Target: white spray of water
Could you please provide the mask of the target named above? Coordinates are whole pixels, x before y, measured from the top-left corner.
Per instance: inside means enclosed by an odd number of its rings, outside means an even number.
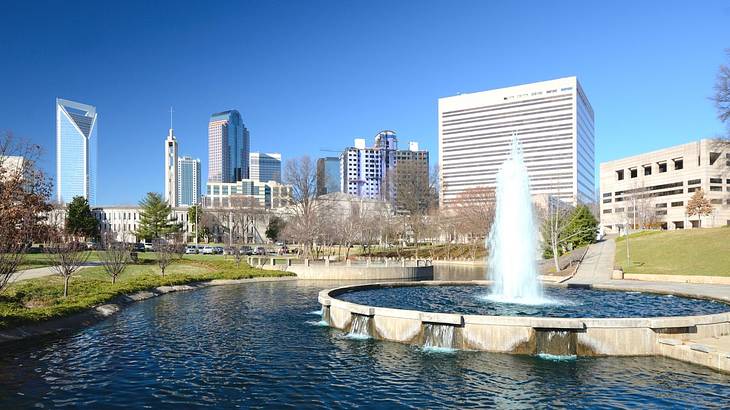
[[[495,220],[487,240],[487,245],[489,250],[488,269],[494,281],[492,292],[487,298],[497,302],[535,305],[551,302],[544,298],[542,285],[538,279],[535,252],[537,243],[532,201],[527,170],[524,163],[522,150],[516,136],[513,136],[510,158],[504,162],[497,175]]]

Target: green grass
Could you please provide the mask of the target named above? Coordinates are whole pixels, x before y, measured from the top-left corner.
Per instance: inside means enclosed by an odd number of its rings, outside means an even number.
[[[63,280],[59,275],[15,282],[0,295],[0,329],[56,318],[80,312],[89,308],[109,301],[118,296],[165,285],[178,285],[215,279],[238,279],[258,277],[291,276],[290,272],[268,271],[251,268],[244,262],[238,268],[232,260],[215,259],[205,260],[182,260],[168,267],[164,277],[160,275],[158,266],[150,259],[146,257],[139,264],[129,265],[123,274],[117,279],[117,283],[113,284],[102,267],[84,268],[71,278],[68,298],[63,297]]]
[[[615,265],[622,267],[625,273],[654,274],[688,275],[730,276],[730,229],[721,228],[697,229],[666,231],[640,232],[629,236],[629,245],[632,264],[628,264],[626,254],[626,242],[623,237],[616,244]]]
[[[31,269],[49,266],[47,255],[43,253],[24,254],[19,270]],[[98,252],[96,251],[90,251],[88,262],[92,262],[99,261]]]

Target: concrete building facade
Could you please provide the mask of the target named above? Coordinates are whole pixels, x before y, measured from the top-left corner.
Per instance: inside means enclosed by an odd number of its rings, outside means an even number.
[[[719,140],[704,139],[697,141],[600,164],[600,225],[609,232],[615,232],[627,225],[634,228],[647,227],[666,229],[682,229],[730,225],[730,142]],[[714,208],[710,216],[688,216],[686,211],[687,203],[694,194],[700,188]]]
[[[57,199],[58,203],[69,203],[76,196],[81,196],[87,199],[92,206],[96,202],[98,127],[98,115],[94,106],[63,99],[57,97],[56,102],[56,179]]]
[[[548,194],[574,204],[581,202],[587,203],[595,200],[594,175],[594,115],[592,107],[575,76],[558,79],[442,98],[438,102],[439,163],[441,167],[440,188],[442,205],[452,203],[465,191],[480,187],[495,187],[497,171],[508,157],[512,138],[515,134],[521,144],[533,194]]]
[[[262,182],[274,181],[281,184],[281,153],[267,153],[251,152],[249,158],[249,171],[250,179]]]
[[[399,161],[413,161],[424,168],[427,176],[429,156],[428,151],[420,150],[417,143],[410,142],[408,150],[398,150],[397,137],[394,131],[386,130],[378,133],[375,137],[375,146],[367,147],[364,139],[355,139],[354,146],[346,148],[340,156],[340,191],[349,194],[362,198],[384,200],[392,203],[397,196],[395,180],[396,169]]]
[[[177,165],[178,171],[178,187],[177,192],[178,198],[177,202],[179,206],[191,206],[199,203],[201,194],[201,164],[200,159],[195,159],[188,156],[178,157]]]
[[[250,179],[245,179],[233,183],[207,182],[206,194],[203,198],[203,206],[207,208],[220,208],[235,207],[247,198],[253,199],[257,205],[263,209],[273,209],[289,205],[292,193],[292,187],[289,185],[280,184],[274,181],[263,182]]]

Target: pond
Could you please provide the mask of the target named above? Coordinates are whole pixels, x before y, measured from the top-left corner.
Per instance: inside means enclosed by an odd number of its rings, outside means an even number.
[[[228,286],[171,294],[131,305],[113,317],[81,331],[68,335],[4,346],[0,361],[0,408],[42,407],[151,407],[155,408],[210,407],[396,407],[400,408],[479,407],[541,408],[559,406],[572,407],[708,407],[729,405],[730,376],[700,367],[658,357],[586,358],[555,362],[534,357],[478,352],[431,353],[404,344],[348,339],[342,332],[318,325],[316,292],[335,284],[294,281]]]

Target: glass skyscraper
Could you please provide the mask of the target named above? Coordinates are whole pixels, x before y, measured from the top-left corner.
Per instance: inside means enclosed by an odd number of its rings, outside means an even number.
[[[266,153],[252,152],[250,155],[250,160],[249,165],[250,169],[250,179],[263,182],[274,181],[281,183],[281,153]]]
[[[317,172],[316,176],[317,184],[317,195],[322,195],[341,191],[340,187],[341,183],[340,170],[340,159],[337,157],[326,157],[322,158],[319,158],[317,162]]]
[[[234,182],[249,178],[249,162],[250,142],[249,133],[242,121],[240,114],[236,109],[212,114],[209,124],[209,160],[208,181],[213,182]]]
[[[201,188],[200,175],[201,164],[199,159],[194,159],[188,156],[178,157],[178,188],[177,192],[178,198],[177,203],[181,206],[190,206],[200,203]]]
[[[76,196],[84,196],[92,206],[96,203],[97,153],[98,138],[97,133],[97,114],[94,106],[57,98],[56,103],[57,183],[57,200],[61,203],[68,203]]]

